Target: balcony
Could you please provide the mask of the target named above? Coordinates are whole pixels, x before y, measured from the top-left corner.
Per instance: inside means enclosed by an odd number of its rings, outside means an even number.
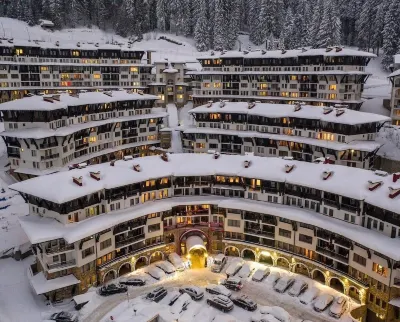
[[[59,262],[50,264],[47,264],[48,270],[63,269],[77,265],[75,259],[71,259],[73,260]]]
[[[58,142],[54,142],[50,143],[44,143],[39,145],[40,150],[41,149],[45,149],[49,148],[56,147],[58,146]]]
[[[342,204],[340,205],[341,209],[346,210],[353,213],[358,213],[359,209],[359,207],[354,206],[346,204]]]
[[[348,264],[348,256],[341,255],[335,252],[325,248],[318,246],[316,246],[316,251],[321,254],[325,255],[335,260]]]
[[[50,247],[45,249],[46,253],[47,254],[51,254],[65,252],[69,251],[74,250],[74,245],[72,244],[67,244],[62,246],[58,246]]]
[[[338,207],[338,203],[337,201],[325,198],[323,198],[324,205],[325,205],[337,208]]]
[[[88,147],[89,145],[89,143],[82,143],[84,144],[75,145],[75,151],[78,151]]]
[[[41,159],[42,161],[45,160],[55,159],[59,157],[59,156],[58,152],[57,154],[54,154],[45,156],[41,156]]]
[[[8,157],[15,158],[20,158],[20,153],[18,153],[8,152]]]
[[[275,238],[275,234],[274,232],[270,232],[265,230],[257,229],[245,228],[244,231],[245,234],[251,234],[259,236],[262,236],[268,238],[273,239]]]
[[[113,234],[115,235],[128,231],[138,228],[145,225],[146,223],[146,219],[141,219],[143,220],[139,220],[131,222],[126,224],[120,225],[114,228]]]
[[[145,235],[143,234],[139,235],[133,236],[126,238],[122,239],[122,237],[120,240],[116,239],[116,247],[119,248],[123,247],[130,244],[137,242],[144,239],[145,237]]]

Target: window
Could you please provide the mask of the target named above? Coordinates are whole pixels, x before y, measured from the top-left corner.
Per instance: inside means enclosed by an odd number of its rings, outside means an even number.
[[[82,251],[82,258],[85,258],[93,254],[94,254],[94,246],[92,246]]]
[[[131,66],[130,71],[133,72],[137,73],[138,71],[138,67],[132,67]]]
[[[353,255],[353,261],[363,266],[366,266],[366,258],[359,255],[355,253]]]
[[[37,151],[36,150],[32,150],[31,152],[33,157],[35,157],[37,155]]]
[[[384,277],[387,277],[388,275],[388,270],[387,268],[380,265],[376,263],[373,263],[373,271],[378,274]]]
[[[100,250],[102,250],[111,246],[112,243],[111,238],[108,239],[102,242],[100,242]]]
[[[148,233],[150,233],[160,230],[160,223],[156,224],[150,225],[148,227]]]
[[[95,79],[100,79],[101,77],[101,75],[99,74],[94,74],[93,77]]]
[[[233,227],[240,227],[240,220],[238,220],[228,219],[228,226]]]
[[[287,238],[291,238],[291,231],[290,231],[283,229],[280,228],[279,231],[279,235]]]
[[[18,56],[19,55],[23,55],[23,49],[16,49],[16,55]]]
[[[347,213],[344,214],[344,219],[345,221],[349,221],[349,214]]]
[[[329,85],[329,90],[336,90],[337,88],[337,86],[335,85]]]
[[[310,236],[305,235],[303,234],[299,234],[299,241],[306,242],[304,243],[312,244],[312,239],[314,239]]]

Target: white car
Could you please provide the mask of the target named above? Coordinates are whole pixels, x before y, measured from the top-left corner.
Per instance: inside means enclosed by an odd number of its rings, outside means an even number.
[[[274,315],[269,314],[265,314],[255,313],[251,318],[251,322],[282,322],[273,316]]]
[[[238,259],[234,259],[231,263],[226,270],[226,274],[229,276],[233,276],[242,268],[244,261],[240,258]]]
[[[174,314],[178,314],[187,309],[187,307],[192,301],[189,295],[185,293],[184,293],[178,297],[178,298],[173,304],[170,309],[171,313]]]
[[[186,268],[185,267],[181,258],[178,254],[174,252],[174,253],[169,254],[168,257],[169,262],[171,262],[174,266],[177,271],[182,271]]]
[[[329,314],[333,317],[337,318],[337,319],[341,317],[341,315],[345,312],[347,305],[347,300],[344,296],[340,296],[336,298],[332,305],[331,305]]]
[[[170,274],[174,273],[176,271],[174,265],[167,261],[159,261],[161,262],[156,262],[155,265],[157,267],[164,271],[165,273]]]
[[[308,285],[304,280],[300,279],[296,279],[294,283],[290,289],[288,293],[292,296],[297,297],[302,293],[306,291],[308,287]]]
[[[266,280],[268,284],[274,284],[280,277],[280,273],[278,272],[271,272],[268,276]]]
[[[245,263],[241,268],[237,274],[240,278],[245,278],[249,277],[254,270],[250,268],[249,264]]]
[[[294,279],[288,276],[283,276],[277,281],[274,287],[274,290],[280,293],[284,293],[287,289],[293,285],[294,281]]]
[[[314,305],[314,310],[318,312],[322,312],[323,311],[333,302],[334,298],[332,295],[328,294],[325,294],[321,295],[315,300]]]
[[[309,304],[315,299],[319,296],[320,292],[318,288],[314,287],[307,289],[299,298],[301,303],[307,305]]]
[[[220,273],[225,265],[226,265],[227,261],[227,257],[223,254],[219,254],[214,257],[213,263],[211,267],[211,271],[216,273]]]
[[[265,267],[257,270],[255,272],[252,276],[252,280],[257,282],[261,282],[265,278],[271,273],[269,267]]]
[[[276,306],[264,306],[260,308],[259,313],[265,316],[271,315],[276,319],[282,322],[292,322],[292,319],[290,315],[287,311],[280,307]]]
[[[180,293],[185,293],[189,295],[192,299],[193,300],[197,300],[195,301],[202,299],[204,296],[204,291],[198,287],[197,286],[189,285],[187,286],[181,287],[179,290]]]
[[[228,296],[226,297],[230,298],[232,294],[232,292],[224,286],[223,285],[209,284],[205,289],[207,290],[205,291],[211,294]]]
[[[152,277],[157,280],[159,280],[165,277],[165,275],[164,271],[159,268],[155,266],[150,266],[146,268],[145,273],[146,273]]]

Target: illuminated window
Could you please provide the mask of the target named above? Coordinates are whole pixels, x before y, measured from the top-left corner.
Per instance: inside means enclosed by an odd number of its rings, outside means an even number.
[[[328,97],[330,99],[336,99],[337,95],[335,94],[329,94]]]
[[[212,119],[216,120],[221,118],[221,115],[217,113],[214,113],[210,114],[210,119]]]
[[[164,100],[165,98],[166,97],[162,94],[158,96],[160,100]]]
[[[214,87],[217,88],[221,88],[221,83],[217,82],[219,83],[214,83]]]
[[[267,96],[267,92],[265,91],[260,91],[259,94],[259,96]]]
[[[380,265],[374,262],[373,265],[373,271],[378,274],[384,276],[382,277],[387,277],[388,273],[388,269],[387,268]]]
[[[330,133],[319,133],[319,139],[324,140],[333,141],[334,139],[334,135]]]
[[[284,97],[289,97],[289,92],[281,92],[281,96]]]
[[[23,49],[16,49],[16,55],[23,55]]]
[[[131,67],[130,70],[132,72],[137,73],[138,71],[138,67]]]
[[[260,88],[263,89],[267,89],[267,84],[264,83],[260,85]]]
[[[205,148],[205,143],[196,143],[196,148],[203,149]]]
[[[297,80],[297,76],[295,75],[291,75],[290,78],[290,80]]]
[[[94,74],[93,77],[95,79],[100,79],[101,77],[101,75],[99,74]]]
[[[177,88],[178,90],[182,90],[184,88],[182,86],[178,86]]]
[[[49,67],[47,66],[41,66],[41,71],[48,71],[49,69]]]
[[[72,56],[77,57],[81,56],[80,55],[79,51],[72,51]]]
[[[291,98],[292,97],[297,97],[295,98],[299,97],[299,94],[297,92],[294,92],[290,93]]]
[[[178,94],[177,97],[179,99],[183,99],[183,95],[182,94]]]
[[[329,90],[336,90],[337,89],[337,85],[329,85]]]
[[[89,142],[94,143],[92,142],[96,142],[97,138],[95,137],[90,137]]]
[[[204,83],[204,87],[209,88],[210,88],[210,83]]]
[[[70,75],[68,74],[61,74],[61,79],[63,80],[71,78],[70,77]]]

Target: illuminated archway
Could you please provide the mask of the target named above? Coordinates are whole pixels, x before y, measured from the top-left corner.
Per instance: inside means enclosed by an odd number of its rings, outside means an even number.
[[[273,259],[271,255],[268,251],[262,251],[259,256],[259,262],[262,263],[272,266],[273,266]]]
[[[117,276],[117,272],[115,270],[111,270],[105,274],[103,279],[103,283],[107,283],[112,280],[116,278]]]
[[[164,259],[164,255],[161,251],[157,251],[153,253],[150,257],[150,264],[155,262],[160,261]]]
[[[227,256],[240,257],[240,252],[238,248],[234,246],[229,246],[225,248],[224,253]]]
[[[286,258],[282,257],[278,257],[277,260],[277,266],[282,267],[288,269],[289,269],[290,265],[289,261]]]
[[[300,274],[304,275],[308,277],[310,276],[310,271],[308,267],[305,264],[301,263],[296,263],[295,267],[294,268],[294,272]]]
[[[242,251],[242,258],[247,259],[253,261],[257,260],[256,259],[256,253],[252,250],[247,248]]]
[[[203,268],[205,265],[206,260],[208,255],[207,254],[207,249],[204,243],[204,241],[200,236],[196,235],[191,235],[193,236],[189,236],[186,240],[186,246],[187,256],[191,263],[193,269],[194,268]]]
[[[345,292],[345,287],[343,283],[339,278],[333,277],[332,277],[330,281],[330,287],[344,294]]]
[[[122,276],[127,274],[131,272],[131,264],[129,263],[125,263],[121,265],[118,272],[118,276]]]
[[[312,279],[313,279],[320,282],[321,283],[325,285],[326,283],[326,277],[324,273],[318,269],[314,269],[314,271],[312,273]]]
[[[147,265],[148,261],[147,257],[143,256],[142,256],[140,257],[139,257],[135,263],[134,270],[139,269]]]

